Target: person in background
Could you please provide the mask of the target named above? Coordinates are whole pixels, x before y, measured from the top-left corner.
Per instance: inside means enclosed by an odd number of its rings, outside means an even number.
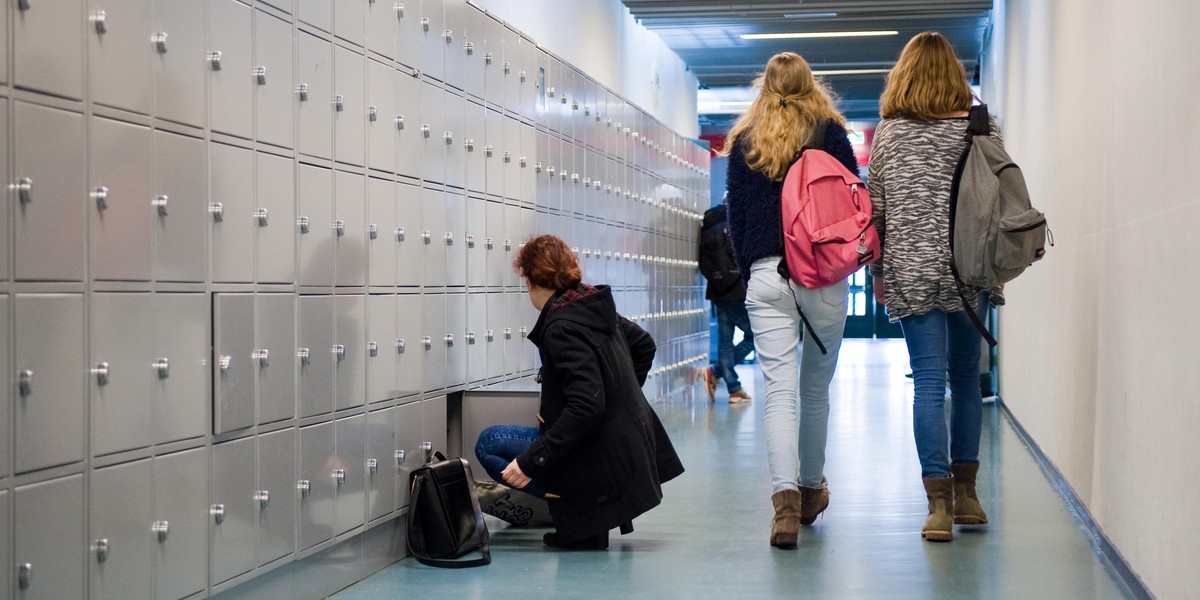
[[[795,154],[806,146],[824,149],[854,173],[858,164],[844,126],[844,117],[836,111],[827,87],[814,77],[808,63],[798,54],[785,52],[774,55],[754,83],[759,93],[728,134],[724,151],[729,155],[727,184],[730,231],[738,266],[744,276],[748,274],[747,307],[755,337],[756,357],[764,376],[766,393],[765,428],[774,512],[769,543],[778,547],[795,547],[800,525],[810,525],[828,507],[830,494],[824,472],[829,409],[829,385],[833,377],[846,320],[848,285],[846,280],[818,289],[803,288],[780,274],[778,267],[784,254],[781,209],[782,182]],[[823,355],[811,336],[803,336],[803,350],[797,366],[797,347],[801,344],[799,304],[817,337],[825,343],[828,353]],[[826,125],[824,139],[812,139],[823,121]]]
[[[488,427],[480,435],[475,452],[486,471],[496,480],[545,498],[556,530],[543,536],[545,545],[565,549],[607,549],[610,529],[620,527],[622,534],[632,532],[632,519],[661,503],[662,484],[680,475],[684,469],[659,419],[641,391],[656,351],[655,342],[646,331],[617,313],[610,287],[584,284],[575,255],[563,240],[550,234],[530,238],[518,252],[513,266],[527,284],[530,301],[542,313],[527,338],[537,346],[542,364],[538,377],[542,387],[537,428],[508,425]]]
[[[718,378],[725,381],[730,404],[750,401],[751,397],[744,391],[734,367],[742,363],[754,349],[754,340],[745,303],[746,295],[744,281],[734,258],[726,214],[726,205],[722,203],[704,212],[700,237],[699,268],[706,280],[706,299],[712,301],[718,323],[718,349],[716,366],[704,369],[705,386],[710,402],[714,401]],[[735,327],[743,331],[743,340],[737,344],[733,343]]]
[[[881,100],[881,121],[876,130],[869,165],[869,192],[874,204],[873,221],[881,239],[882,258],[870,266],[877,301],[885,303],[891,322],[900,322],[909,353],[914,382],[913,427],[924,487],[928,498],[928,514],[921,535],[929,541],[951,541],[953,524],[985,524],[988,520],[975,491],[982,417],[979,369],[981,338],[965,311],[950,267],[949,228],[950,189],[956,165],[963,150],[972,96],[965,73],[949,42],[938,33],[919,33],[908,42],[887,78]],[[964,293],[982,320],[990,305],[1004,303],[999,288],[985,290],[966,286]],[[946,381],[952,391],[949,429],[944,412]],[[992,135],[999,141],[998,130],[993,122]]]

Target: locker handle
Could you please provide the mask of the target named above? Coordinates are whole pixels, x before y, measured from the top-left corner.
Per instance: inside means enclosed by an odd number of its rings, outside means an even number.
[[[420,445],[422,451],[424,455],[424,463],[427,464],[431,463],[433,458],[433,448],[431,442],[422,442]]]
[[[219,525],[223,523],[225,516],[225,504],[213,504],[210,508],[210,514],[213,516],[215,524]]]
[[[464,138],[464,146],[467,152],[473,152],[475,147],[474,139],[470,138]]]
[[[229,370],[231,366],[232,362],[232,356],[226,355],[220,357],[218,362],[220,371],[223,374]]]
[[[368,235],[369,239],[373,240],[378,238],[378,226],[375,224],[369,224],[367,228]]]
[[[512,250],[512,244],[511,240],[507,239],[503,242],[504,251],[508,252]]]
[[[298,348],[297,353],[297,358],[299,358],[302,365],[308,365],[310,358],[310,352],[309,348]]]
[[[422,343],[426,351],[431,350],[432,346],[432,340],[430,336],[422,336]]]
[[[333,471],[332,476],[335,480],[338,487],[342,487],[345,483],[346,475],[345,469],[337,469]]]
[[[368,344],[368,355],[371,357],[378,357],[378,344],[374,341],[369,341]]]
[[[490,144],[486,144],[484,148],[485,153],[485,157],[490,158],[494,157],[494,146]]]
[[[206,54],[206,58],[210,65],[212,71],[217,71],[221,70],[221,65],[222,51],[211,51]]]
[[[95,10],[89,17],[89,21],[93,24],[97,34],[103,34],[107,32],[106,21],[106,14],[104,10]]]
[[[591,112],[591,110],[590,106],[585,105],[584,110],[584,115],[586,116],[590,116]]]
[[[471,41],[464,42],[464,50],[467,56],[472,56],[474,53],[474,45]]]
[[[444,41],[448,44],[452,43],[453,39],[453,31],[450,29],[445,29],[442,34]]]
[[[543,167],[541,162],[534,162],[534,171],[539,174],[543,172]],[[521,159],[521,166],[524,167],[525,165],[525,159],[523,156]]]
[[[546,167],[546,171],[549,176],[553,178],[556,173],[556,168],[552,165]]]
[[[401,227],[397,227],[394,232],[395,238],[397,242],[401,242],[405,241],[406,237],[406,233],[405,228]]]
[[[521,83],[525,83],[527,80],[527,73],[524,69],[519,72],[519,78]]]
[[[466,332],[466,338],[468,345],[476,345],[476,334],[473,332]]]
[[[593,186],[594,190],[598,191],[600,190],[602,186],[602,182],[598,179],[593,181]]]
[[[345,360],[346,354],[346,349],[344,345],[340,344],[335,344],[332,348],[332,352],[335,356],[336,360],[340,362]]]
[[[18,194],[18,198],[21,205],[26,205],[32,203],[32,192],[33,180],[29,177],[21,177],[17,183],[10,186],[10,189],[16,190]]]
[[[103,538],[95,540],[94,545],[97,562],[103,563],[107,561],[109,553],[109,540],[106,538]]]
[[[333,228],[335,232],[336,236],[341,237],[345,235],[345,224],[344,220],[337,220],[333,221]]]
[[[251,352],[251,359],[258,361],[260,368],[265,368],[269,366],[269,349],[257,349]]]
[[[402,115],[397,115],[394,119],[397,130],[405,130],[405,117]]]
[[[267,82],[267,72],[265,66],[257,66],[253,68],[252,73],[258,85],[265,85]]]
[[[406,349],[406,341],[403,339],[397,339],[395,342],[395,346],[397,354],[404,354]]]
[[[446,145],[453,145],[453,132],[449,131],[445,131],[443,135]]]
[[[427,245],[431,244],[431,230],[422,230],[421,236],[425,244]]]
[[[378,108],[375,106],[368,106],[368,119],[371,123],[377,121],[378,115]]]
[[[469,235],[466,237],[467,247],[471,249],[475,248],[476,244],[476,239],[474,235]]]
[[[394,457],[398,466],[402,466],[405,462],[406,456],[406,451],[403,449],[399,449],[394,451]]]
[[[18,581],[20,589],[28,589],[32,583],[32,564],[27,562],[19,565],[18,572]],[[24,0],[20,0],[20,3],[24,5],[22,10],[28,9],[28,3]]]
[[[590,177],[585,177],[583,181],[584,186],[587,187],[591,187],[592,183],[592,181]]]
[[[367,459],[366,464],[368,470],[371,475],[377,474],[378,470],[378,460],[374,458],[369,458],[371,459]]]
[[[90,370],[92,374],[96,375],[98,385],[102,386],[107,385],[110,372],[110,366],[108,362],[98,362],[95,367]]]
[[[523,325],[519,327],[518,331],[522,338],[526,337],[528,331],[526,326]]]
[[[393,8],[397,14],[397,18],[403,18],[405,14],[405,5],[401,2],[396,2],[393,7]]]
[[[309,496],[311,491],[311,485],[309,480],[299,480],[297,483],[297,488],[300,493],[302,498]]]
[[[564,167],[560,172],[560,178],[562,181],[566,181],[568,177],[568,173],[566,169]]]
[[[511,339],[512,337],[512,329],[509,327],[504,327],[503,332],[505,339]]]
[[[424,138],[431,138],[431,127],[427,124],[423,124],[421,127],[422,134]]]
[[[509,151],[504,151],[502,154],[502,159],[505,164],[510,164],[512,159],[511,152]]]
[[[153,364],[153,367],[156,371],[159,379],[165,379],[169,378],[169,358],[165,357],[158,357]]]
[[[485,248],[488,250],[493,250],[494,248],[494,239],[490,237],[486,238],[485,239]]]
[[[556,90],[555,87],[551,86],[547,88],[547,96],[550,98],[554,98],[556,94]]]
[[[310,230],[310,219],[306,216],[301,216],[297,218],[297,225],[299,229],[299,234],[308,234]]]
[[[572,173],[571,175],[571,179],[574,184],[579,184],[581,179],[579,174],[577,173]],[[565,170],[564,173],[565,175]]]
[[[580,251],[579,247],[575,246],[570,248],[573,254],[577,255],[581,252]]]
[[[107,201],[109,189],[105,186],[97,186],[89,195],[93,201],[95,201],[98,210],[102,211],[107,209],[108,205]]]
[[[527,157],[523,156],[522,156],[518,158],[519,165],[522,169],[527,167],[528,160],[527,162]]]
[[[590,258],[591,256],[591,250],[590,248],[586,248],[583,250],[583,254],[585,258]]]
[[[489,329],[485,331],[485,340],[488,342],[493,342],[494,340],[494,331],[491,329]]]
[[[18,379],[19,379],[19,391],[22,396],[26,396],[31,395],[33,379],[33,372],[27,369],[20,371]]]
[[[258,226],[263,227],[268,226],[268,219],[269,213],[268,209],[260,208],[255,210],[254,216],[257,222]]]
[[[154,521],[152,525],[152,532],[156,533],[160,543],[165,541],[169,533],[169,522],[164,520]]]
[[[485,64],[489,65],[493,64],[493,53],[491,52],[485,52],[484,56]]]
[[[445,232],[443,236],[446,245],[449,246],[453,245],[453,237],[454,237],[452,232]]]
[[[214,222],[223,222],[223,204],[220,202],[215,202],[210,204],[208,210],[211,215]]]
[[[162,54],[167,53],[166,42],[168,34],[164,32],[157,32],[151,36],[151,42],[155,45],[157,53]]]
[[[424,32],[428,32],[430,30],[431,20],[427,17],[421,18],[421,27]]]
[[[158,216],[163,217],[168,216],[168,208],[169,196],[165,195],[157,195],[152,201],[152,206],[157,210]]]
[[[502,63],[503,73],[508,76],[511,72],[511,63],[508,61],[506,61]]]
[[[563,103],[564,105],[568,103],[568,98],[566,94],[562,94],[560,101],[562,105]]]
[[[344,112],[344,96],[339,94],[334,96],[332,100],[335,108],[336,112]]]
[[[307,83],[301,83],[296,86],[296,92],[298,96],[299,101],[303,102],[308,100],[308,91],[309,87]]]
[[[261,490],[255,493],[255,499],[259,504],[260,510],[264,510],[269,507],[270,501],[270,494],[269,490]]]
[[[578,100],[572,100],[571,105],[572,103],[572,110],[579,110],[580,106]]]
[[[444,335],[444,342],[447,347],[454,347],[454,338],[453,334],[448,333]]]

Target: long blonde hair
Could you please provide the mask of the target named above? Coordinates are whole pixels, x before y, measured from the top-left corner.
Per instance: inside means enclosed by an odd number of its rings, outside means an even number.
[[[957,58],[951,45],[941,34],[934,32],[924,32],[916,35],[907,43],[894,67],[887,76],[880,102],[880,113],[883,118],[907,118],[921,120],[930,120],[956,112],[969,110],[972,102],[972,93],[968,84],[964,68]]]
[[[831,92],[824,82],[815,78],[807,61],[797,53],[783,52],[773,56],[768,62],[763,73],[756,78],[753,85],[760,91],[747,111],[739,117],[727,135],[725,145],[719,154],[727,156],[735,143],[745,143],[745,158],[748,166],[776,181],[782,181],[795,153],[807,142],[819,122],[829,118],[843,126],[846,120],[835,108]]]

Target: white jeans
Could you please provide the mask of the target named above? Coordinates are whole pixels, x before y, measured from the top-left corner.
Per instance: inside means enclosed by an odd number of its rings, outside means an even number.
[[[746,302],[754,336],[758,363],[763,373],[766,387],[765,430],[773,493],[802,486],[819,487],[823,478],[829,409],[829,386],[834,374],[847,315],[848,280],[818,289],[807,289],[782,278],[777,271],[779,257],[769,257],[754,262],[751,268]],[[796,305],[797,300],[828,353],[823,355],[810,335],[804,335],[802,351],[798,360],[797,351],[803,326]],[[800,408],[797,416],[797,396]]]

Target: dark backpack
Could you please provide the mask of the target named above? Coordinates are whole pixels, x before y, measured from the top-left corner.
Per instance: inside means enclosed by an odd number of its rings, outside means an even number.
[[[738,297],[742,293],[743,279],[734,258],[725,204],[720,204],[706,211],[703,219],[700,237],[699,269],[708,282],[706,294],[707,299],[725,299],[725,297]]]

